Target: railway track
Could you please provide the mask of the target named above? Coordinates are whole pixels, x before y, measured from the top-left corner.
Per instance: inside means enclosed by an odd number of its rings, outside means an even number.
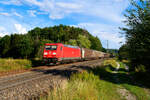
[[[13,98],[11,96],[15,97],[16,99],[17,93],[14,93],[15,90],[16,92],[18,88],[16,87],[19,87],[28,88],[26,87],[27,86],[23,87],[23,85],[32,83],[32,85],[34,85],[34,81],[38,82],[42,82],[44,80],[51,80],[53,77],[53,79],[57,79],[58,77],[56,76],[61,76],[62,72],[62,71],[67,73],[66,69],[67,70],[71,70],[69,71],[78,70],[77,66],[89,66],[97,64],[101,62],[101,60],[94,60],[92,61],[78,62],[70,64],[66,64],[55,66],[51,66],[50,68],[42,69],[38,69],[33,71],[22,73],[24,74],[19,74],[14,76],[10,76],[2,78],[0,78],[0,100],[8,100],[8,98]],[[10,92],[11,95],[8,95],[9,93]],[[17,88],[16,90],[14,89]],[[12,94],[13,92],[14,94]],[[12,100],[14,99],[10,99]]]
[[[5,89],[10,88],[17,85],[22,84],[26,82],[27,82],[37,79],[43,78],[48,76],[52,76],[53,74],[54,73],[50,73],[46,72],[50,69],[46,69],[48,70],[42,70],[39,72],[29,72],[25,74],[18,76],[10,78],[1,79],[0,82],[0,91]],[[64,67],[56,68],[55,67],[55,71],[57,69],[61,70],[62,68],[63,70],[68,69],[68,66],[62,66]],[[46,73],[48,74],[43,74]]]

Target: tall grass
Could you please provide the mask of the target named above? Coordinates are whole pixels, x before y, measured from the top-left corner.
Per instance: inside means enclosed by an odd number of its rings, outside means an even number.
[[[26,59],[0,59],[0,72],[8,71],[13,70],[23,69],[27,69],[31,67],[32,65],[31,61],[30,61]]]
[[[91,72],[82,72],[84,73],[73,74],[70,79],[65,86],[67,87],[63,88],[59,88],[61,87],[55,89],[49,93],[49,95],[45,98],[41,97],[41,99],[39,100],[120,100],[120,96],[117,93],[115,87],[116,87],[115,84],[110,83],[102,80],[100,80],[99,76],[95,75]]]

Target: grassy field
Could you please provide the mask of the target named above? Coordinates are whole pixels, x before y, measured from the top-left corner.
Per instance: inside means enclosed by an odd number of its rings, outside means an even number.
[[[124,63],[123,63],[119,61],[117,61],[120,65],[120,67],[118,71],[118,73],[113,74],[108,77],[110,77],[109,80],[110,81],[115,83],[118,84],[119,87],[122,88],[126,89],[129,93],[130,92],[131,95],[135,97],[136,100],[150,100],[150,92],[148,92],[147,91],[141,84],[137,83],[136,79],[135,81],[133,75],[129,73],[126,69],[125,71],[125,67]],[[111,73],[114,71],[112,70],[107,70],[108,71]],[[109,69],[110,69],[110,66],[107,65],[106,69],[109,67]],[[114,75],[116,79],[113,79]],[[149,89],[147,90],[149,91]],[[107,74],[108,76],[108,73]]]
[[[31,61],[30,61],[26,59],[0,59],[0,72],[3,72],[12,70],[25,69],[31,68],[32,64]]]
[[[136,83],[132,78],[128,71],[125,70],[125,67],[123,63],[118,61],[114,59],[110,60],[105,60],[103,66],[98,66],[95,68],[94,69],[85,71],[82,73],[73,74],[70,79],[65,85],[65,88],[56,87],[53,91],[49,92],[49,95],[45,97],[41,97],[40,100],[150,100],[150,94],[149,89],[146,89]],[[117,65],[116,61],[120,64],[120,68],[116,71]]]
[[[64,88],[57,88],[50,92],[48,96],[46,97],[41,97],[40,100],[120,100],[120,96],[117,94],[116,89],[117,86],[115,84],[111,83],[101,80],[100,80],[99,76],[95,75],[91,72],[82,72],[84,73],[80,73],[72,75],[71,78],[66,85],[66,87]],[[110,92],[113,91],[115,92]]]

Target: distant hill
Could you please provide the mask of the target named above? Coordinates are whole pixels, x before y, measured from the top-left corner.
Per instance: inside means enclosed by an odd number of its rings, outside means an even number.
[[[87,48],[102,51],[103,49],[101,42],[98,37],[95,37],[90,34],[87,30],[81,28],[70,26],[62,25],[61,23],[61,25],[50,27],[41,28],[37,27],[31,30],[26,34],[22,35],[22,34],[15,33],[17,34],[8,35],[1,38],[0,39],[0,56],[4,58],[6,57],[19,58],[29,58],[40,57],[45,43],[61,43],[68,44],[85,48]]]

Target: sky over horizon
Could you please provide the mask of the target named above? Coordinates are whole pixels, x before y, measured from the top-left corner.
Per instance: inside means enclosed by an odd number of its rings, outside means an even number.
[[[83,28],[89,31],[92,35],[97,36],[99,37],[102,43],[103,47],[107,48],[107,39],[109,43],[109,48],[117,49],[121,46],[120,42],[125,42],[125,38],[119,33],[120,31],[118,27],[123,27],[124,25],[122,21],[125,19],[123,15],[124,11],[129,7],[129,3],[128,0],[0,0],[0,37],[11,34],[15,33],[24,34],[28,31],[36,27],[48,27],[61,24]]]

